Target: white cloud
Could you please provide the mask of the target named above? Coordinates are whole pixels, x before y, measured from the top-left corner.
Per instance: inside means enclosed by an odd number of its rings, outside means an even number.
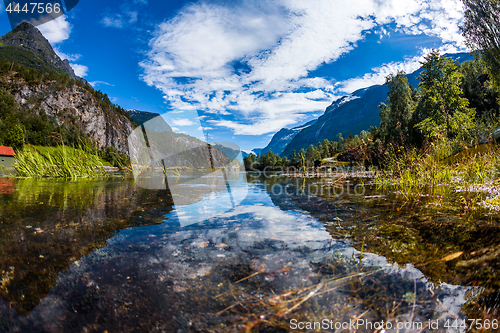
[[[104,81],[92,81],[88,83],[93,87],[95,87],[99,85],[103,85],[114,86],[114,85]]]
[[[172,119],[171,121],[173,125],[178,126],[191,126],[196,124],[196,123],[188,119]]]
[[[336,96],[335,92],[339,87],[324,79],[308,77],[309,73],[325,63],[333,62],[346,53],[351,51],[367,32],[374,31],[381,34],[390,34],[389,25],[396,25],[396,30],[409,34],[425,34],[438,37],[449,46],[458,50],[464,48],[458,25],[462,18],[460,0],[409,0],[405,1],[395,0],[380,1],[376,0],[320,0],[313,1],[282,0],[271,3],[264,0],[254,1],[243,1],[238,4],[192,4],[183,8],[178,15],[159,25],[151,42],[147,58],[141,63],[144,73],[142,77],[145,82],[160,89],[171,106],[180,109],[196,109],[217,115],[220,119],[212,119],[212,124],[229,128],[237,134],[265,134],[301,120],[306,112],[312,113],[324,110]],[[343,91],[354,90],[363,86],[385,82],[386,75],[400,69],[410,72],[417,68],[418,58],[411,58],[404,61],[382,65],[363,77],[343,82]]]
[[[372,69],[373,73],[366,73],[364,76],[351,79],[337,83],[341,90],[347,93],[350,93],[359,89],[373,85],[384,84],[387,76],[390,74],[394,74],[398,71],[403,71],[407,73],[411,73],[418,69],[421,65],[420,63],[423,59],[423,55],[411,58],[401,62],[394,62],[388,63],[378,67]]]
[[[55,19],[40,25],[37,27],[47,40],[52,44],[56,44],[61,42],[69,38],[71,31],[71,26],[68,21],[66,21],[67,16],[63,15]]]
[[[117,28],[120,29],[129,27],[137,23],[139,14],[138,9],[140,7],[148,5],[148,0],[133,0],[123,2],[119,9],[119,13],[114,8],[113,13],[104,15],[101,20],[101,24],[107,27]]]
[[[61,43],[69,38],[71,31],[71,26],[67,20],[67,16],[63,15],[51,21],[45,23],[38,26],[38,28],[43,35],[52,45],[54,50],[58,56],[62,59],[66,59],[71,62],[71,66],[77,76],[83,77],[87,75],[88,71],[88,67],[84,65],[73,63],[73,62],[78,60],[82,56],[78,54],[67,54],[61,51],[58,47],[53,45]]]
[[[71,68],[72,67],[74,71],[77,76],[84,77],[87,75],[88,71],[88,67],[84,65],[78,64],[71,64]]]
[[[120,14],[115,14],[104,16],[101,22],[105,27],[123,28],[128,25],[136,23],[138,19],[138,12],[136,11],[127,11]]]
[[[113,15],[115,16],[104,16],[101,22],[105,27],[123,28],[123,19],[121,15],[117,14]]]
[[[367,73],[362,76],[336,83],[340,90],[347,93],[351,93],[359,89],[373,85],[384,84],[387,76],[390,74],[394,74],[398,71],[403,71],[408,74],[413,72],[422,66],[420,65],[424,60],[424,56],[431,52],[431,49],[422,49],[420,55],[410,58],[400,62],[391,62],[378,67],[372,68],[373,73]],[[438,48],[441,54],[463,52],[463,49],[453,44],[445,44]]]
[[[82,56],[79,54],[67,54],[61,51],[60,51],[58,47],[53,47],[54,50],[59,57],[64,60],[65,59],[72,62],[76,61]]]

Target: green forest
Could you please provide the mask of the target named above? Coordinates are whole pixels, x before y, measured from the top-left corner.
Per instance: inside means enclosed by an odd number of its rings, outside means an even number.
[[[406,165],[411,154],[413,160],[431,156],[435,159],[439,160],[470,147],[494,140],[493,133],[500,125],[500,25],[498,19],[500,15],[500,1],[488,1],[463,0],[465,11],[465,18],[461,28],[466,44],[473,52],[474,60],[458,63],[434,50],[424,57],[420,74],[418,89],[413,88],[402,71],[390,75],[385,79],[389,90],[386,102],[379,105],[380,113],[380,126],[367,129],[358,134],[344,138],[339,134],[335,142],[325,140],[293,154],[288,157],[282,157],[271,152],[259,156],[252,154],[244,159],[247,170],[281,170],[289,167],[300,169],[313,166],[315,161],[321,161],[327,158],[333,158],[339,161],[346,161],[366,166],[370,165],[381,166],[392,164]]]

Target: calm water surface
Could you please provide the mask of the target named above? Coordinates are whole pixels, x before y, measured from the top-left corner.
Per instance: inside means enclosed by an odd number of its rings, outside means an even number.
[[[490,323],[489,331],[500,331],[492,326],[498,317],[500,232],[498,216],[485,211],[463,208],[460,203],[463,193],[442,193],[442,200],[426,197],[409,201],[390,193],[381,193],[357,183],[313,179],[251,178],[232,188],[234,196],[246,192],[246,198],[238,205],[200,223],[181,225],[178,214],[217,200],[217,195],[193,197],[182,207],[175,207],[169,191],[140,189],[131,179],[61,181],[0,179],[0,332],[284,332],[312,325],[316,322],[324,325],[315,331],[375,332],[383,320],[388,331],[411,332],[466,332],[458,326],[468,319],[481,319]]]

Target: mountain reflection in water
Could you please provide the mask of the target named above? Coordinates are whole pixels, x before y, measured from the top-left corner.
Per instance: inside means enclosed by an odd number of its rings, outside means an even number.
[[[305,209],[308,198],[299,191],[294,194],[276,194],[269,190],[274,181],[264,180],[233,187],[234,193],[243,189],[249,193],[238,206],[203,222],[181,227],[167,202],[159,200],[167,195],[140,190],[122,179],[103,186],[111,186],[109,205],[120,211],[129,209],[129,214],[120,217],[128,221],[113,230],[127,227],[108,240],[106,245],[73,262],[69,268],[61,270],[55,285],[33,310],[20,316],[7,300],[0,299],[0,331],[81,332],[236,332],[246,330],[272,332],[289,331],[291,320],[302,322],[327,320],[340,323],[358,319],[368,322],[419,322],[424,324],[423,332],[432,331],[424,327],[431,320],[440,320],[439,331],[446,331],[444,325],[447,319],[465,318],[462,308],[472,298],[481,292],[481,288],[433,282],[411,264],[397,264],[380,255],[363,251],[351,236],[333,240],[326,223]],[[53,219],[57,214],[54,206],[50,214],[34,216],[32,220]],[[310,205],[340,199],[313,198]],[[13,218],[9,224],[21,224],[12,230],[21,230],[28,222],[15,222]],[[374,332],[366,327],[358,327],[357,332]],[[98,219],[111,219],[107,213]],[[332,214],[329,221],[339,221]],[[27,207],[34,208],[37,199]],[[200,198],[197,204],[210,198]],[[2,246],[9,241],[2,239]],[[96,197],[103,196],[90,191]],[[7,281],[4,287],[11,288]],[[46,249],[40,244],[40,251]]]

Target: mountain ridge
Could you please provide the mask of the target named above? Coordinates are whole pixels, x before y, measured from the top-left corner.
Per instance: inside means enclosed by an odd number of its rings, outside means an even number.
[[[276,154],[281,154],[286,147],[293,139],[296,135],[298,133],[303,129],[314,124],[318,119],[314,119],[302,125],[297,126],[290,129],[288,128],[283,128],[275,134],[272,138],[270,142],[266,147],[261,150],[260,154],[266,154],[269,150]]]
[[[13,50],[7,50],[12,47],[18,49],[32,52],[35,57],[35,62],[39,63],[24,63],[28,67],[42,67],[44,64],[48,66],[61,71],[67,74],[73,79],[84,80],[75,74],[67,59],[62,60],[55,52],[49,42],[38,29],[29,23],[24,22],[19,25],[16,28],[0,38],[0,51],[9,51],[13,54]]]

